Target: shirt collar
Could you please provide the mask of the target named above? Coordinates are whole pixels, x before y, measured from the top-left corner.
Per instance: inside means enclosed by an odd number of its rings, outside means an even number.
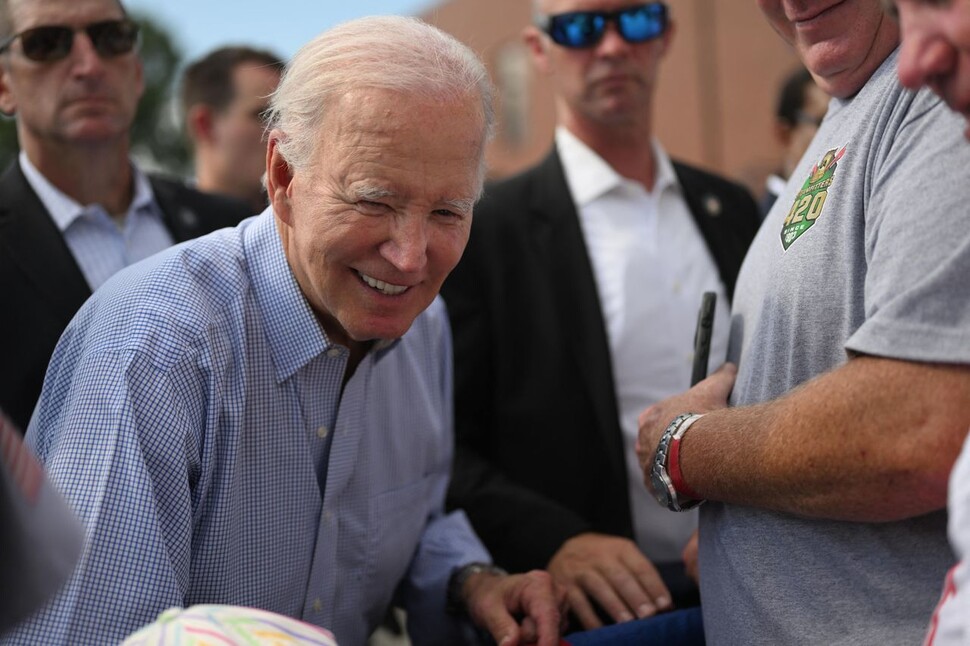
[[[74,221],[93,205],[84,206],[53,185],[31,162],[25,152],[21,151],[18,158],[22,170],[30,186],[36,193],[58,228],[63,234]],[[126,215],[145,209],[150,209],[154,202],[154,197],[150,182],[145,174],[132,162],[131,166],[134,185],[134,195]]]
[[[251,267],[254,290],[271,348],[278,382],[284,382],[320,355],[337,346],[329,339],[300,289],[286,258],[276,225],[271,205],[263,213],[247,222],[247,230],[244,235],[247,260]],[[398,339],[375,341],[370,352],[378,355],[394,346]]]
[[[766,179],[766,187],[769,192],[777,196],[779,196],[784,190],[787,184],[787,180],[776,174],[771,174]]]
[[[612,190],[623,185],[634,185],[645,191],[641,183],[620,176],[604,159],[567,129],[559,125],[556,130],[555,141],[564,170],[568,187],[577,207],[581,208]],[[658,194],[669,188],[677,186],[676,177],[670,158],[656,139],[651,142],[656,162],[656,174],[653,193]]]
[[[281,382],[291,378],[295,373],[332,346],[303,294],[288,264],[277,229],[272,207],[268,207],[262,214],[245,223],[244,242],[247,261],[250,266],[254,292],[272,352],[277,380]]]

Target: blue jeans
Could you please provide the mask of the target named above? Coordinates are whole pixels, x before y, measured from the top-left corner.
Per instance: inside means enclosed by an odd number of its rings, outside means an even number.
[[[598,629],[574,633],[566,636],[563,640],[571,646],[596,646],[602,644],[613,646],[642,646],[650,644],[669,646],[705,646],[701,610],[698,606],[662,614],[650,618],[613,625]]]

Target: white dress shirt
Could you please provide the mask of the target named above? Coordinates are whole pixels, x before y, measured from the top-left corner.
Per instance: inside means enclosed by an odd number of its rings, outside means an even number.
[[[117,221],[99,204],[82,205],[50,183],[30,161],[25,152],[21,151],[19,161],[26,179],[38,196],[63,236],[92,292],[121,269],[171,246],[174,242],[164,223],[147,177],[132,163],[134,189],[133,199],[123,219]]]
[[[556,142],[569,189],[575,203],[595,277],[610,346],[612,366],[624,443],[634,530],[638,545],[647,557],[656,562],[679,561],[683,547],[697,526],[697,511],[675,514],[659,506],[647,492],[634,446],[638,431],[637,418],[645,407],[690,388],[695,326],[703,292],[714,291],[718,296],[709,365],[713,371],[726,359],[729,325],[726,293],[716,266],[686,204],[669,158],[657,142],[653,143],[656,162],[656,176],[652,192],[638,182],[621,177],[606,161],[564,128],[556,131]]]

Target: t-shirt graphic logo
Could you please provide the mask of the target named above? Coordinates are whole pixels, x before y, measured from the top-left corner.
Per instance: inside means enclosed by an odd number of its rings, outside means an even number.
[[[813,226],[821,214],[827,198],[829,188],[833,182],[838,163],[847,151],[845,146],[827,151],[813,168],[808,178],[798,193],[790,210],[784,221],[781,236],[782,245],[786,250],[804,233]]]

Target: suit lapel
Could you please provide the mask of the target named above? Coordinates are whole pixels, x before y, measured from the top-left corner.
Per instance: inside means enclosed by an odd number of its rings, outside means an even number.
[[[737,232],[729,230],[731,219],[723,216],[728,205],[724,204],[722,198],[715,193],[688,168],[673,161],[674,169],[682,189],[682,193],[695,222],[716,264],[729,299],[733,299],[733,292],[736,274],[743,256],[739,258],[727,243],[737,237]]]
[[[561,327],[577,360],[579,376],[584,381],[596,414],[597,425],[607,446],[612,468],[625,472],[623,447],[614,388],[609,346],[598,293],[576,208],[572,200],[556,150],[536,170],[535,188],[529,209],[536,216],[531,220],[534,249],[540,266],[546,272],[547,283],[554,294],[557,311],[555,324]]]
[[[92,292],[64,239],[37,195],[29,185],[16,160],[0,179],[0,195],[5,196],[0,211],[0,253],[10,260],[10,270],[21,273],[21,279],[33,285],[47,302],[48,307],[67,323]]]
[[[180,199],[177,193],[179,187],[173,182],[154,177],[149,178],[155,200],[161,210],[164,224],[176,243],[181,242],[198,237],[207,231],[202,230],[202,223],[197,213]]]

